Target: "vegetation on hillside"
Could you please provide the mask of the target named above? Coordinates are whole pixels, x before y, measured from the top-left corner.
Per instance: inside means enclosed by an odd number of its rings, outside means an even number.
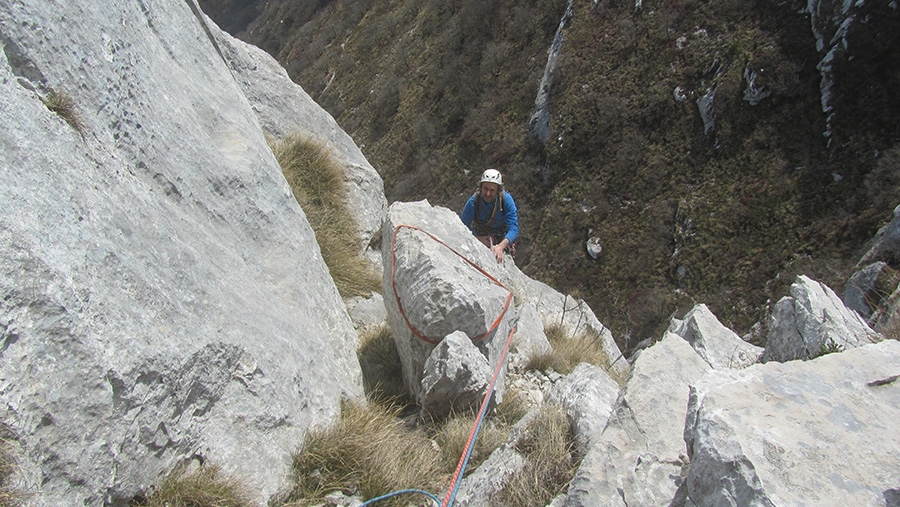
[[[670,319],[699,302],[706,303],[724,324],[743,334],[766,316],[770,304],[786,292],[796,273],[805,273],[840,292],[867,241],[890,216],[900,189],[900,125],[893,119],[900,108],[900,43],[900,13],[881,2],[856,6],[860,20],[848,34],[853,59],[836,62],[835,115],[830,144],[823,134],[827,124],[820,100],[819,55],[803,5],[789,2],[718,0],[650,0],[637,12],[633,2],[574,2],[550,103],[552,134],[547,146],[537,145],[527,125],[550,44],[567,2],[560,0],[470,0],[449,3],[438,0],[341,0],[306,2],[271,0],[259,6],[259,16],[238,35],[274,54],[290,73],[351,134],[384,179],[389,201],[422,199],[458,210],[473,188],[477,174],[489,166],[501,169],[519,206],[523,233],[515,261],[527,274],[585,299],[625,349],[645,338],[659,338]],[[714,89],[715,127],[706,133],[696,101]],[[744,100],[747,72],[772,94],[755,106]],[[583,245],[590,236],[599,237],[604,249],[597,261],[588,256]]]

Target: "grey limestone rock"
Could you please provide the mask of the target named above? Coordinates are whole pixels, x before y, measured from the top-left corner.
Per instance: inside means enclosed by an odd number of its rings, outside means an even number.
[[[742,368],[757,363],[764,349],[750,344],[744,341],[733,331],[722,325],[705,304],[699,304],[687,313],[682,320],[673,318],[668,331],[684,338],[709,365],[716,369],[727,368]]]
[[[842,300],[847,307],[857,312],[864,318],[870,317],[875,309],[869,304],[873,304],[877,307],[878,297],[875,293],[879,276],[882,274],[887,266],[887,262],[879,261],[868,265],[855,272],[845,286],[842,295]]]
[[[608,421],[619,393],[619,386],[602,368],[582,362],[566,377],[553,385],[548,398],[548,402],[558,404],[563,407],[571,424],[578,447],[583,456],[599,438]]]
[[[428,414],[437,419],[441,419],[452,413],[473,410],[477,411],[490,383],[493,371],[487,360],[464,332],[456,331],[446,337],[433,348],[425,363],[418,401],[419,406]]]
[[[349,206],[355,216],[360,233],[360,247],[364,250],[380,231],[387,208],[383,182],[380,176],[367,160],[349,135],[343,131],[329,113],[317,105],[301,87],[292,81],[283,67],[266,52],[232,37],[215,26],[209,18],[202,16],[233,76],[257,117],[260,125],[266,134],[280,140],[292,135],[299,134],[319,141],[326,145],[343,167],[347,184]]]
[[[404,383],[412,396],[421,399],[425,363],[435,345],[455,331],[461,331],[473,341],[493,369],[497,365],[513,326],[515,309],[509,288],[500,285],[501,267],[489,252],[470,232],[455,213],[445,208],[436,208],[424,201],[413,203],[395,203],[390,206],[383,232],[384,291],[388,317],[401,361]],[[502,399],[505,361],[496,393],[498,403]]]
[[[492,505],[490,497],[502,489],[511,475],[520,470],[525,464],[525,458],[512,446],[503,444],[471,474],[462,481],[455,497],[454,505],[461,507],[488,507]]]
[[[842,350],[856,347],[881,340],[881,336],[873,331],[856,312],[847,308],[838,296],[828,287],[801,274],[791,287],[791,296],[783,298],[776,304],[773,310],[767,338],[767,345],[761,361],[787,361],[817,357],[830,347],[836,347]]]
[[[680,485],[685,462],[682,438],[690,385],[700,379],[711,367],[680,337],[668,332],[663,340],[642,352],[635,361],[631,374],[619,396],[608,423],[599,438],[588,452],[570,485],[565,503],[565,507],[612,506],[668,506]]]
[[[689,500],[699,506],[728,505],[831,505],[884,506],[900,481],[900,438],[896,430],[900,412],[900,343],[890,340],[804,362],[759,364],[742,370],[716,370],[692,387],[685,436],[691,463],[686,482]]]
[[[123,505],[178,463],[197,458],[216,464],[252,484],[261,504],[283,484],[294,452],[309,425],[327,424],[337,416],[341,398],[362,396],[353,326],[330,277],[308,223],[275,162],[250,101],[223,56],[223,38],[191,1],[0,2],[0,30],[5,50],[0,56],[0,253],[0,385],[3,419],[24,440],[25,468],[34,471],[34,505]],[[71,96],[80,119],[70,124],[41,103],[51,90],[60,90]]]
[[[892,220],[878,231],[874,239],[874,244],[860,260],[857,266],[864,266],[879,261],[884,261],[894,265],[900,265],[900,205],[894,208]]]

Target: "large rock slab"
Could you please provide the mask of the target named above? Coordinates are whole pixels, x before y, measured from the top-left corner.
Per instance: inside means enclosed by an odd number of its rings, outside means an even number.
[[[262,505],[281,485],[308,426],[327,424],[337,416],[341,397],[363,395],[353,327],[325,266],[311,230],[268,147],[257,116],[223,56],[222,39],[192,1],[47,2],[0,2],[0,29],[5,50],[0,55],[0,299],[0,387],[3,419],[23,440],[34,505],[124,505],[178,463],[197,458],[217,464],[251,484]],[[72,98],[80,116],[79,131],[42,104],[50,89],[63,90]]]
[[[767,338],[767,345],[761,361],[786,361],[813,358],[818,356],[828,349],[849,349],[879,341],[882,337],[873,331],[858,313],[846,307],[839,297],[828,287],[801,274],[791,286],[791,295],[783,298],[777,302],[773,310]]]
[[[381,230],[387,206],[382,179],[347,133],[342,130],[330,114],[315,103],[301,87],[292,81],[283,67],[266,52],[232,37],[215,26],[212,21],[203,16],[215,43],[266,134],[279,140],[291,135],[298,134],[320,141],[330,149],[343,168],[347,184],[349,208],[354,213],[359,231],[360,248],[365,249]]]
[[[642,352],[635,361],[629,378],[620,395],[606,428],[585,457],[576,475],[571,482],[565,502],[566,507],[625,506],[668,506],[682,482],[682,471],[686,464],[685,451],[682,440],[690,384],[697,381],[710,370],[709,365],[679,336],[668,332],[661,341]]]
[[[447,208],[433,207],[426,201],[411,203],[394,203],[389,208],[383,231],[384,292],[389,321],[401,360],[404,384],[415,400],[423,397],[423,368],[435,344],[455,331],[462,331],[472,340],[493,368],[497,365],[513,326],[515,309],[510,290],[499,284],[500,267],[490,253],[462,223],[457,214]],[[498,402],[502,400],[505,362],[495,396]]]
[[[685,428],[685,440],[690,451],[691,463],[686,483],[689,500],[698,506],[733,505],[836,505],[875,506],[894,505],[900,478],[900,436],[896,430],[900,416],[900,343],[889,340],[837,354],[830,354],[808,362],[772,363],[753,366],[741,371],[713,371],[692,389],[688,422]]]
[[[720,322],[705,304],[699,304],[690,310],[681,320],[673,318],[668,331],[683,337],[709,365],[716,369],[729,368],[743,368],[758,362],[765,349],[745,342],[733,331],[724,326]]]

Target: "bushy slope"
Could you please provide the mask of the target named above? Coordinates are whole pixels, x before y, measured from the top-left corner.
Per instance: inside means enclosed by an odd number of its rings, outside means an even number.
[[[837,114],[830,146],[823,134],[827,125],[820,101],[819,59],[808,16],[798,14],[801,4],[728,0],[650,0],[636,13],[633,3],[576,1],[550,103],[552,133],[547,147],[538,146],[527,126],[550,43],[566,4],[561,0],[443,2],[439,0],[292,2],[270,0],[242,37],[276,55],[294,77],[351,134],[384,179],[389,201],[428,198],[431,202],[460,209],[481,170],[494,165],[503,171],[520,205],[524,231],[516,261],[527,274],[585,298],[626,348],[644,337],[658,337],[672,314],[704,301],[724,323],[743,333],[765,316],[767,305],[782,294],[796,272],[806,273],[840,290],[867,239],[889,218],[900,188],[897,112],[900,108],[898,62],[898,13],[885,2],[869,2],[849,38],[854,58],[836,69]],[[715,127],[706,132],[695,101],[715,87]],[[772,93],[754,106],[745,100],[746,72],[757,72],[756,84]],[[598,237],[604,248],[599,260],[590,259],[583,245],[590,235]],[[675,100],[678,86],[686,100]]]

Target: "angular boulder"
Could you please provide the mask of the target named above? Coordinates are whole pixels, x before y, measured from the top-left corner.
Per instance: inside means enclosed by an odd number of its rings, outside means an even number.
[[[761,361],[785,361],[814,358],[831,349],[844,350],[876,342],[882,339],[880,335],[874,332],[858,313],[846,307],[839,297],[828,287],[801,274],[791,286],[791,296],[783,297],[774,307],[768,332],[766,348]]]
[[[606,426],[618,396],[620,387],[602,368],[586,363],[581,363],[567,376],[553,385],[548,398],[548,402],[558,404],[564,408],[572,428],[579,451],[583,456],[598,439]]]
[[[450,414],[470,409],[477,410],[491,380],[492,370],[487,360],[464,332],[456,331],[446,337],[434,347],[425,364],[418,404],[427,414],[436,419],[442,419]]]
[[[874,238],[872,247],[863,256],[857,264],[859,266],[865,266],[878,261],[883,261],[891,265],[896,266],[900,265],[900,204],[893,211],[893,215],[891,221],[877,232]]]
[[[896,501],[896,489],[900,481],[900,434],[896,431],[900,416],[900,342],[889,340],[804,362],[759,364],[742,370],[721,370],[712,372],[692,388],[685,437],[691,463],[686,482],[687,498],[697,506],[726,505],[829,505],[884,506]]]
[[[456,331],[462,331],[476,345],[493,369],[497,365],[513,327],[515,310],[511,291],[499,283],[501,269],[487,248],[480,243],[462,223],[458,215],[449,209],[432,206],[426,201],[411,203],[395,203],[390,206],[384,225],[382,250],[384,275],[384,292],[389,321],[401,360],[404,384],[415,399],[422,399],[424,366],[436,343]],[[505,361],[495,396],[498,402],[502,400],[503,392],[502,378],[505,374]]]
[[[860,314],[863,318],[868,319],[879,306],[881,296],[877,295],[878,281],[887,266],[887,262],[879,261],[868,265],[855,272],[845,286],[842,295],[842,300],[846,306]]]
[[[568,507],[624,506],[668,506],[681,484],[686,461],[682,439],[690,385],[704,376],[711,368],[680,336],[668,332],[661,341],[641,352],[635,361],[629,378],[618,399],[605,429],[585,457],[569,488],[564,505]]]
[[[722,325],[705,304],[699,304],[687,313],[682,320],[674,319],[670,322],[669,332],[679,335],[689,343],[700,356],[712,367],[717,369],[728,368],[743,368],[758,362],[764,349],[745,342],[733,331]]]

